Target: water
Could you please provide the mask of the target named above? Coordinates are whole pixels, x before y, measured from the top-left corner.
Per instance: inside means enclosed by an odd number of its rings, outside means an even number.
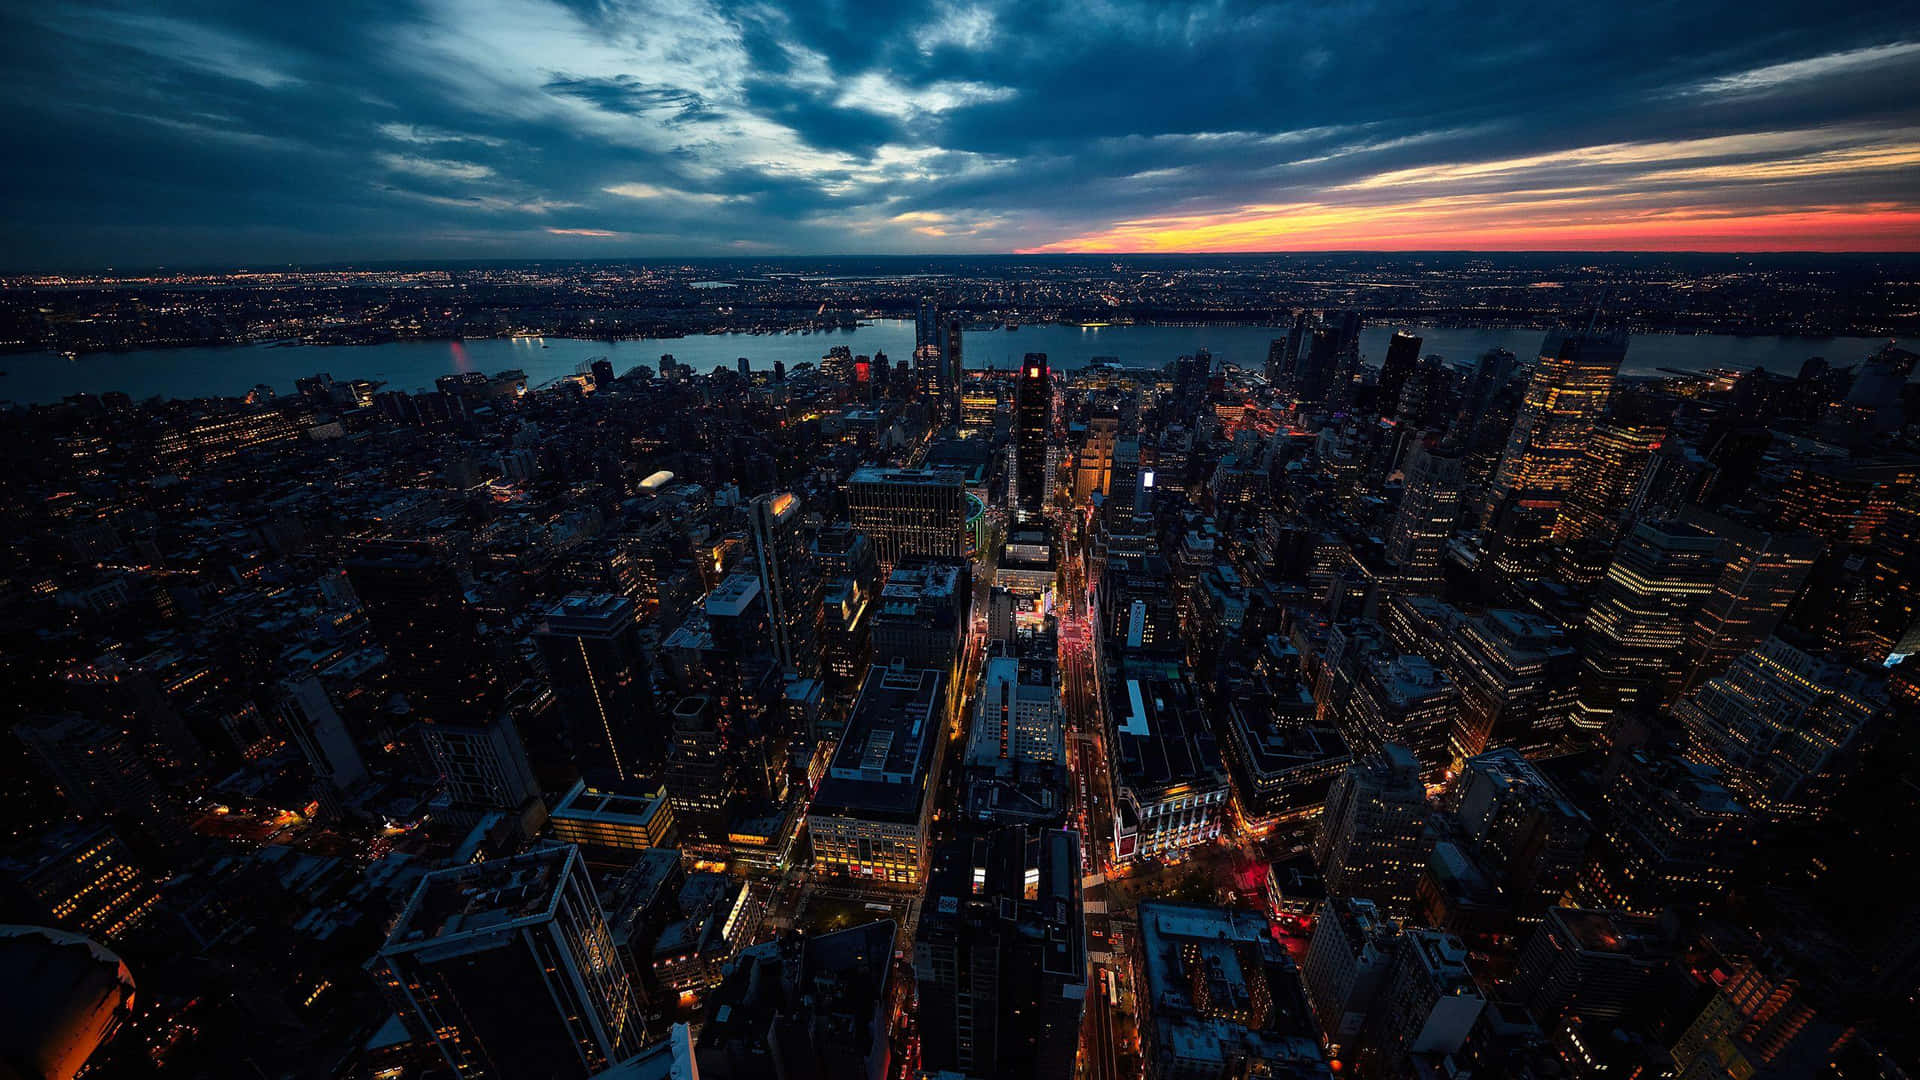
[[[294,379],[323,371],[339,379],[371,378],[403,391],[430,388],[438,376],[459,371],[525,370],[533,386],[584,369],[590,360],[605,356],[620,374],[639,364],[655,367],[664,352],[704,374],[719,365],[732,369],[743,355],[755,371],[818,361],[831,345],[847,345],[857,354],[884,352],[895,362],[911,358],[915,332],[911,320],[883,320],[856,329],[802,334],[753,335],[737,334],[608,342],[571,339],[509,339],[389,343],[369,346],[283,347],[256,345],[90,354],[71,361],[49,353],[0,356],[0,400],[24,404],[52,402],[76,392],[124,391],[135,398],[240,395],[261,382],[290,393]],[[1270,341],[1285,332],[1271,327],[1207,327],[1022,325],[1018,330],[968,332],[963,352],[968,368],[1012,367],[1028,352],[1045,352],[1055,368],[1076,368],[1105,355],[1131,366],[1156,366],[1205,346],[1219,360],[1256,368],[1264,363]],[[1857,362],[1884,344],[1882,339],[1648,335],[1633,338],[1623,373],[1652,374],[1660,369],[1761,368],[1792,375],[1809,357],[1822,356],[1837,365]],[[1506,347],[1522,358],[1535,354],[1544,336],[1540,330],[1422,329],[1423,351],[1464,362],[1493,347]],[[1362,353],[1377,364],[1395,327],[1382,325],[1362,331]]]

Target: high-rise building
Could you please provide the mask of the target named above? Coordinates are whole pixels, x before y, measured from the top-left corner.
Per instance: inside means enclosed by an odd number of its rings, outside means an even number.
[[[14,733],[60,789],[74,812],[90,819],[115,814],[138,815],[150,813],[161,797],[153,772],[133,741],[122,728],[77,713],[35,717],[15,726]]]
[[[1521,923],[1532,922],[1541,910],[1557,903],[1572,887],[1583,864],[1592,831],[1592,820],[1547,777],[1514,748],[1504,747],[1467,759],[1453,789],[1455,819],[1461,827],[1464,844],[1510,900]]]
[[[1726,889],[1740,851],[1746,845],[1752,816],[1723,785],[1718,770],[1686,759],[1637,749],[1624,757],[1604,798],[1608,816],[1595,851],[1576,884],[1574,898],[1582,907],[1616,909],[1639,915],[1656,915],[1665,907],[1689,909],[1717,898]]]
[[[1584,330],[1549,333],[1487,494],[1483,519],[1497,536],[1496,559],[1501,570],[1513,576],[1534,573],[1538,556],[1575,485],[1591,432],[1606,410],[1616,374],[1627,350],[1625,331],[1602,332],[1591,319]]]
[[[909,559],[895,566],[885,583],[872,614],[872,650],[875,663],[885,666],[901,661],[910,669],[933,668],[952,678],[968,629],[972,596],[971,576],[967,563],[953,560]]]
[[[792,934],[740,950],[705,1001],[706,1018],[696,1048],[697,1076],[674,1075],[673,1080],[764,1080],[769,1077],[877,1080],[891,1076],[893,1040],[889,1037],[890,1017],[900,998],[892,979],[897,926],[888,919],[825,934]]]
[[[566,726],[575,764],[590,782],[616,785],[651,772],[665,759],[666,727],[657,715],[631,599],[613,594],[572,594],[548,609],[534,635]]]
[[[932,781],[945,745],[946,678],[940,670],[875,667],[871,668],[826,775],[817,788],[808,815],[817,872],[893,886],[917,885],[923,880],[928,834],[936,788]]]
[[[1053,384],[1046,354],[1029,352],[1023,361],[1016,383],[1014,438],[1014,465],[1011,503],[1015,519],[1021,521],[1036,520],[1044,516],[1050,496],[1047,468],[1048,452],[1052,442]]]
[[[337,816],[344,801],[358,794],[370,781],[363,759],[351,734],[333,706],[319,678],[309,676],[285,682],[281,688],[278,715],[312,769],[321,804]]]
[[[1066,1080],[1074,1076],[1088,968],[1080,888],[1081,856],[1077,832],[1014,826],[952,844],[936,854],[913,943],[917,1009],[915,1016],[923,1071],[989,1080],[1001,1077]]]
[[[1359,1060],[1363,1076],[1405,1076],[1417,1074],[1411,1065],[1415,1055],[1449,1055],[1462,1048],[1486,1005],[1467,966],[1468,949],[1456,936],[1437,930],[1409,929],[1399,936],[1392,967],[1365,1026]]]
[[[583,856],[591,863],[628,864],[650,850],[666,847],[674,838],[674,819],[671,801],[665,788],[636,793],[597,790],[578,780],[554,806],[547,819],[554,839],[581,846]]]
[[[590,1077],[640,1050],[642,1020],[628,975],[619,959],[592,883],[577,848],[570,845],[547,845],[519,855],[427,874],[396,922],[374,967],[398,1014],[418,1040],[434,1042],[458,1077]]]
[[[988,658],[983,666],[981,688],[966,743],[964,804],[968,815],[978,820],[1007,823],[1057,823],[1065,819],[1068,799],[1066,735],[1055,665],[1050,656],[1000,654]]]
[[[1405,468],[1403,494],[1388,536],[1385,555],[1407,588],[1425,592],[1435,591],[1441,582],[1443,550],[1453,534],[1460,507],[1465,465],[1464,453],[1457,445],[1442,442],[1431,432],[1415,444]]]
[[[1513,986],[1515,996],[1544,1028],[1566,1017],[1601,1023],[1618,1020],[1629,1008],[1654,990],[1652,984],[1673,957],[1673,948],[1656,920],[1614,912],[1552,906],[1518,955]]]
[[[1404,747],[1388,746],[1380,756],[1353,765],[1331,784],[1314,853],[1329,895],[1357,897],[1372,901],[1389,915],[1400,916],[1411,909],[1418,879],[1426,866],[1435,842],[1428,821],[1429,809],[1419,761]]]
[[[1512,746],[1531,751],[1556,745],[1566,739],[1574,704],[1579,655],[1562,626],[1544,617],[1523,611],[1496,609],[1477,616],[1448,618],[1452,626],[1449,670],[1461,689],[1461,708],[1453,739],[1454,756],[1461,761],[1492,747]]]
[[[1227,703],[1229,733],[1227,760],[1233,784],[1233,802],[1240,827],[1261,832],[1283,821],[1303,819],[1319,813],[1334,779],[1351,764],[1353,756],[1347,741],[1334,723],[1319,720],[1315,701],[1305,688],[1294,685],[1290,690],[1236,696]]]
[[[1419,363],[1423,338],[1401,329],[1391,337],[1383,361],[1378,384],[1377,410],[1382,416],[1392,417],[1397,415],[1402,392]]]
[[[1591,738],[1606,730],[1616,718],[1659,705],[1679,678],[1683,647],[1697,613],[1722,574],[1721,541],[1712,534],[1682,522],[1641,522],[1635,524],[1610,564],[1585,620],[1579,691],[1573,724]]]
[[[1575,468],[1575,479],[1553,525],[1551,537],[1554,548],[1551,571],[1562,581],[1584,585],[1599,580],[1606,568],[1608,558],[1621,538],[1650,463],[1665,434],[1664,425],[1618,420],[1596,426],[1588,436],[1586,448]]]
[[[0,863],[0,873],[18,884],[47,922],[109,943],[120,940],[146,920],[162,900],[155,882],[132,862],[129,851],[111,828],[83,823],[70,823],[56,827]]]
[[[1073,485],[1073,498],[1076,505],[1090,505],[1094,495],[1106,496],[1110,489],[1113,473],[1114,452],[1119,430],[1119,418],[1116,411],[1104,410],[1089,418],[1085,440],[1078,451],[1075,463]]]
[[[845,527],[822,529],[814,538],[809,555],[822,581],[821,662],[830,684],[839,692],[856,688],[872,660],[871,635],[872,614],[881,582],[878,563],[872,542],[864,535]]]
[[[914,555],[959,560],[967,556],[965,473],[957,468],[939,466],[916,469],[893,469],[869,466],[856,470],[846,482],[845,491],[852,528],[872,539],[882,575],[887,574],[905,557]]]
[[[1329,1054],[1338,1060],[1360,1035],[1366,1019],[1380,993],[1391,970],[1397,948],[1398,929],[1394,923],[1382,917],[1376,904],[1364,899],[1334,896],[1322,902],[1315,914],[1313,930],[1301,969],[1306,991],[1326,1041]]]
[[[1698,509],[1688,511],[1685,520],[1723,540],[1726,563],[1714,588],[1701,604],[1688,632],[1683,654],[1682,687],[1690,688],[1724,670],[1733,660],[1764,642],[1786,617],[1822,550],[1822,541],[1808,533],[1763,531]]]
[[[1818,821],[1825,816],[1889,706],[1884,680],[1837,659],[1812,653],[1778,638],[1770,638],[1674,705],[1673,714],[1687,732],[1690,756],[1720,768],[1729,789],[1757,815],[1772,820]]]
[[[750,505],[749,516],[762,592],[766,598],[775,656],[785,670],[807,679],[819,675],[821,602],[820,580],[799,532],[801,509],[799,497],[789,493],[759,496]]]
[[[1392,745],[1406,748],[1420,762],[1423,781],[1437,783],[1452,765],[1451,738],[1460,708],[1459,690],[1441,666],[1418,654],[1395,655],[1384,648],[1364,655],[1343,656],[1338,663],[1327,664],[1320,704],[1336,723],[1357,757],[1368,757]]]

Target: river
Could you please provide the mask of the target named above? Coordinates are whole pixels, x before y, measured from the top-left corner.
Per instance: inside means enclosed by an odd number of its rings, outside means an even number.
[[[884,352],[895,362],[910,358],[915,337],[911,320],[882,320],[854,329],[806,334],[728,334],[609,342],[572,339],[491,339],[403,342],[363,346],[242,346],[159,349],[90,354],[69,360],[46,352],[0,356],[0,400],[23,404],[52,402],[78,392],[124,391],[139,400],[158,395],[179,398],[243,394],[258,383],[289,393],[297,377],[325,371],[337,379],[370,378],[400,389],[430,388],[435,378],[453,371],[525,370],[533,386],[584,369],[591,360],[606,356],[621,373],[638,364],[656,366],[665,353],[703,373],[746,357],[754,371],[818,361],[831,345],[847,345],[857,354]],[[1056,368],[1077,368],[1097,357],[1114,357],[1129,366],[1156,366],[1204,346],[1218,359],[1254,368],[1264,363],[1270,341],[1285,332],[1271,327],[1215,327],[1023,325],[1017,329],[968,332],[963,345],[968,368],[1010,367],[1029,352],[1045,352]],[[1853,337],[1825,338],[1647,335],[1633,338],[1623,373],[1651,374],[1663,369],[1754,368],[1793,374],[1807,358],[1821,355],[1837,366],[1857,362],[1885,343],[1880,339]],[[1544,335],[1540,330],[1415,329],[1424,339],[1423,351],[1462,362],[1498,345],[1526,358],[1537,350]],[[1361,348],[1366,358],[1377,363],[1395,326],[1364,329]]]

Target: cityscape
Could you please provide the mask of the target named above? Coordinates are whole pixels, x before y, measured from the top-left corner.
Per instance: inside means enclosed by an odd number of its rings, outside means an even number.
[[[1608,9],[1252,4],[728,4],[705,0],[443,0],[318,8],[57,0],[0,13],[12,144],[0,236],[0,1079],[58,1080],[1908,1080],[1920,1067],[1920,398],[1920,22],[1900,10]]]

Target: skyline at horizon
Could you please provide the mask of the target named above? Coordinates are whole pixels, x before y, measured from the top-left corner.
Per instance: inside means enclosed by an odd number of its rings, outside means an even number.
[[[1902,88],[1920,81],[1920,16],[1874,9],[1812,15],[1791,5],[1694,5],[1684,11],[1536,10],[1507,5],[1106,4],[734,5],[711,0],[422,0],[287,12],[205,2],[146,7],[109,0],[66,0],[2,14],[11,107],[0,121],[19,162],[0,185],[13,209],[0,230],[0,265],[16,272],[121,265],[247,265],[493,259],[1040,254],[1527,253],[1907,253],[1920,250],[1920,106]]]

